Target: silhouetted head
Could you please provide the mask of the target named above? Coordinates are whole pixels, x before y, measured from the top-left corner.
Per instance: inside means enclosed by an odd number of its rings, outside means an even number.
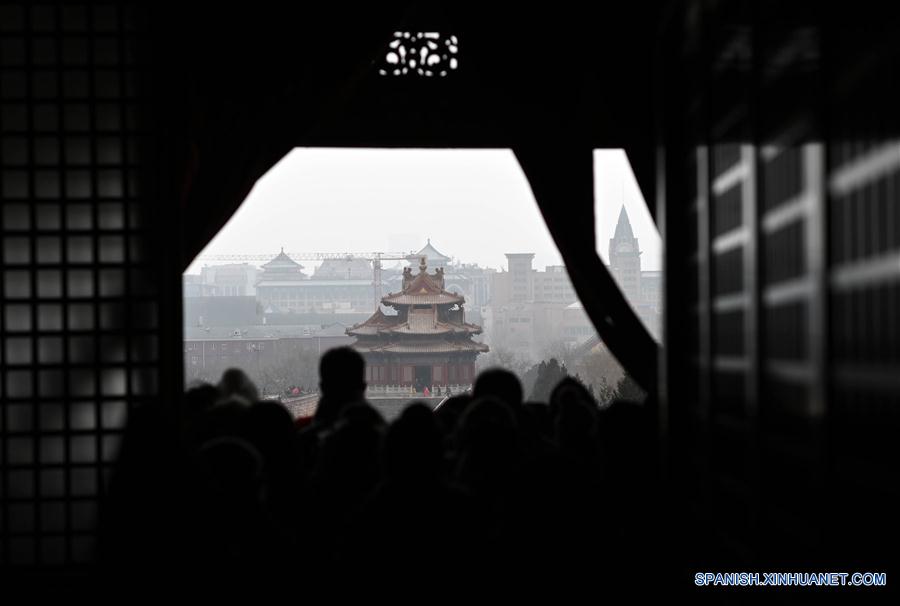
[[[243,423],[250,406],[242,396],[232,396],[224,400],[221,400],[203,414],[200,420],[198,435],[200,443],[216,438],[229,436],[236,437],[243,435]]]
[[[380,431],[384,429],[386,424],[384,418],[380,412],[372,406],[363,400],[350,404],[343,409],[340,416],[340,422],[343,424],[348,424],[364,426]]]
[[[195,415],[200,414],[212,407],[221,397],[221,393],[217,387],[207,383],[200,383],[187,390],[184,397],[185,407],[186,412],[190,415]]]
[[[258,496],[259,487],[263,466],[262,457],[250,443],[235,437],[221,437],[206,442],[195,455],[194,464],[198,487],[208,496],[217,498],[219,506],[226,504],[230,499],[255,500]]]
[[[598,405],[587,389],[578,381],[570,377],[564,377],[551,392],[550,407],[555,423],[556,437],[558,444],[564,448],[581,451],[593,445],[597,434],[598,420]]]
[[[555,418],[558,414],[558,407],[565,401],[571,401],[576,400],[591,406],[594,409],[598,408],[598,404],[587,388],[578,380],[570,376],[566,376],[558,382],[551,392],[549,402],[551,413]]]
[[[365,371],[365,361],[359,353],[350,347],[339,347],[328,350],[321,358],[319,367],[320,387],[323,397],[330,398],[335,398],[348,402],[362,399],[366,386],[364,377]]]
[[[426,484],[434,482],[440,478],[443,454],[442,437],[433,413],[424,403],[417,402],[409,405],[397,419],[389,427],[384,443],[383,452],[386,475],[391,481],[406,484]]]
[[[491,397],[496,398],[515,408],[519,407],[523,400],[523,391],[520,381],[512,372],[499,368],[491,368],[479,374],[474,384],[473,397],[478,398]]]
[[[459,394],[451,397],[439,405],[434,414],[443,432],[447,435],[453,433],[456,429],[460,418],[463,413],[472,400],[472,396],[468,394]]]
[[[262,401],[253,405],[246,411],[243,421],[243,435],[260,453],[264,458],[267,465],[274,462],[274,458],[286,456],[295,435],[295,430],[292,417],[286,408],[281,403],[272,401]]]
[[[187,390],[184,396],[183,405],[183,413],[181,417],[181,423],[182,435],[187,442],[196,445],[201,438],[201,431],[203,427],[203,419],[207,412],[222,398],[221,393],[217,387],[207,383],[200,383]]]
[[[384,431],[384,421],[380,413],[365,401],[347,404],[332,427],[332,431],[325,433],[316,458],[312,482],[321,498],[338,500],[331,505],[338,508],[356,506],[374,487],[380,478],[380,467],[379,454]]]
[[[604,451],[621,465],[627,464],[636,466],[650,463],[655,442],[655,428],[651,416],[645,406],[635,402],[616,399],[607,407],[601,410],[598,416],[598,429]]]
[[[518,428],[514,413],[507,403],[497,398],[490,397],[486,398],[475,398],[462,415],[458,429],[460,446],[464,451],[491,459],[506,459],[516,457],[518,446]]]
[[[365,362],[361,355],[350,347],[341,347],[328,350],[321,358],[319,367],[321,396],[315,415],[316,424],[330,425],[336,422],[345,407],[351,403],[363,401],[366,385],[364,378]]]
[[[520,416],[520,422],[529,423],[533,429],[540,437],[548,439],[552,437],[553,429],[553,419],[551,414],[551,410],[547,403],[530,401],[523,404],[523,408],[527,415]]]
[[[222,398],[227,398],[233,396],[238,396],[244,399],[249,403],[255,403],[259,398],[257,388],[243,370],[235,368],[230,368],[223,373],[218,386]]]

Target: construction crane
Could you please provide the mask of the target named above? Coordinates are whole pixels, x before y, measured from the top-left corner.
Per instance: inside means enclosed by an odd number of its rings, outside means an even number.
[[[360,252],[356,253],[344,252],[337,253],[323,252],[311,252],[283,253],[294,260],[318,261],[333,260],[343,260],[350,261],[356,259],[361,259],[372,263],[373,269],[373,293],[375,308],[377,309],[380,303],[382,286],[382,261],[399,260],[406,260],[411,256],[415,256],[415,251],[409,252]],[[282,253],[272,253],[270,254],[233,254],[205,255],[198,258],[199,262],[255,262],[268,261]]]

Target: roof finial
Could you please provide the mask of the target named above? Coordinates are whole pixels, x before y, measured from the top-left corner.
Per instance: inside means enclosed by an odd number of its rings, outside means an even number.
[[[425,272],[427,267],[426,262],[426,256],[421,256],[420,259],[420,267],[419,265],[420,272]]]

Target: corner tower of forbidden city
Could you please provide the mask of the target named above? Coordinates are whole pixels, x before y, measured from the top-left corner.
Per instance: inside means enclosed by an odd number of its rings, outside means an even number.
[[[385,314],[380,307],[364,322],[347,329],[347,334],[356,337],[353,347],[366,358],[366,380],[371,386],[390,385],[412,386],[418,390],[439,386],[471,384],[474,378],[476,356],[489,350],[487,345],[474,341],[472,337],[482,332],[481,326],[465,322],[464,297],[444,289],[444,269],[438,267],[433,275],[427,272],[426,259],[422,256],[417,276],[410,267],[404,270],[401,292],[389,294],[381,299],[382,306],[396,310],[396,315]]]

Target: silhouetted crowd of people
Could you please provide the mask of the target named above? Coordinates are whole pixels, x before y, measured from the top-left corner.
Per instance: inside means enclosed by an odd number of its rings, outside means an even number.
[[[105,568],[124,580],[153,570],[189,583],[224,588],[264,577],[298,587],[327,586],[337,593],[363,591],[394,584],[436,583],[444,587],[535,587],[560,582],[594,587],[636,584],[656,556],[651,520],[656,484],[656,449],[643,405],[619,401],[601,409],[580,382],[566,378],[556,386],[548,402],[524,402],[520,381],[510,372],[496,368],[479,374],[471,392],[450,397],[435,410],[414,401],[390,425],[365,399],[364,360],[351,348],[336,348],[323,355],[320,365],[320,402],[311,423],[296,423],[282,403],[260,399],[255,387],[239,369],[228,370],[217,385],[205,384],[188,390],[179,409],[140,408],[133,411],[101,517],[101,553]]]

